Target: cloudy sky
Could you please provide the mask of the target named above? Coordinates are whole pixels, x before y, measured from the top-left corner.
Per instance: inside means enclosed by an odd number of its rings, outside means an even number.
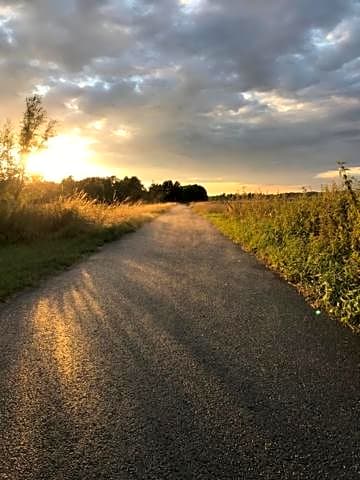
[[[318,187],[332,177],[338,159],[344,160],[360,172],[360,0],[44,0],[0,1],[0,106],[2,118],[17,118],[21,113],[25,96],[35,92],[42,94],[49,114],[59,120],[59,137],[50,150],[57,153],[53,160],[52,172],[69,173],[77,176],[95,174],[137,175],[146,182],[178,178],[182,183],[197,182],[205,184],[211,193],[241,190],[294,190],[306,186]],[[50,159],[46,157],[48,177]]]

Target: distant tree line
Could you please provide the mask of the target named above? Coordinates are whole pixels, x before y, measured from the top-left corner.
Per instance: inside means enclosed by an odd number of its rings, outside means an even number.
[[[160,184],[152,184],[148,191],[148,196],[151,201],[166,202],[177,202],[184,203],[202,201],[207,201],[208,197],[206,189],[202,186],[195,184],[182,186],[179,182],[172,182],[170,179]]]
[[[117,202],[134,202],[138,201],[155,202],[177,202],[184,203],[202,201],[207,201],[208,197],[206,189],[202,186],[198,185],[186,185],[182,186],[179,182],[170,180],[165,181],[161,184],[153,183],[147,190],[136,176],[119,179],[114,176],[109,177],[91,177],[76,181],[71,177],[64,179],[61,183],[61,193],[66,196],[81,192],[85,193],[90,198],[99,201],[108,203]]]
[[[209,200],[214,201],[228,201],[247,200],[258,199],[262,198],[263,199],[268,198],[279,197],[290,200],[300,197],[304,195],[309,196],[315,196],[321,193],[317,191],[308,191],[304,190],[301,192],[271,193],[269,194],[261,193],[255,193],[251,192],[247,193],[232,193],[226,194],[224,193],[217,195],[209,197]]]

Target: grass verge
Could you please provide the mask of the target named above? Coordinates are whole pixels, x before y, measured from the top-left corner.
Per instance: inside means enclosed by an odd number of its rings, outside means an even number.
[[[70,266],[82,258],[94,252],[105,243],[118,239],[124,234],[134,231],[144,223],[152,219],[169,208],[167,204],[145,205],[125,205],[109,206],[101,205],[81,199],[64,200],[61,205],[46,207],[49,214],[49,223],[44,212],[44,206],[38,207],[35,215],[34,210],[24,209],[16,214],[22,221],[12,223],[13,229],[3,230],[11,240],[3,241],[0,245],[0,301],[4,301],[11,295],[27,287],[37,286],[44,277],[62,270]],[[58,227],[54,229],[54,207],[61,218]]]
[[[360,332],[360,212],[345,190],[335,188],[315,196],[301,196],[290,200],[282,197],[264,198],[257,198],[224,203],[216,202],[194,206],[195,211],[205,216],[224,234],[249,252],[254,254],[272,269],[278,272],[298,289],[313,306],[326,312],[348,326],[354,331]]]

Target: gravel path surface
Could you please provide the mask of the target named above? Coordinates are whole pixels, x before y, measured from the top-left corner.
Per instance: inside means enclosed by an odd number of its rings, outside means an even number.
[[[112,244],[74,268],[47,281],[41,288],[23,294],[0,309],[0,480],[179,479],[349,479],[360,479],[359,338],[323,316],[317,317],[295,290],[244,253],[188,208],[179,206],[137,231]]]

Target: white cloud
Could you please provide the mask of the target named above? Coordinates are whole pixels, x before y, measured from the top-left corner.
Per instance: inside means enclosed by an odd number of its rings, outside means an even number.
[[[330,170],[322,172],[321,172],[316,175],[315,178],[326,179],[335,179],[339,177],[339,170]],[[357,167],[349,167],[349,169],[348,173],[351,177],[351,175],[358,176],[360,175],[360,166],[355,166]]]

